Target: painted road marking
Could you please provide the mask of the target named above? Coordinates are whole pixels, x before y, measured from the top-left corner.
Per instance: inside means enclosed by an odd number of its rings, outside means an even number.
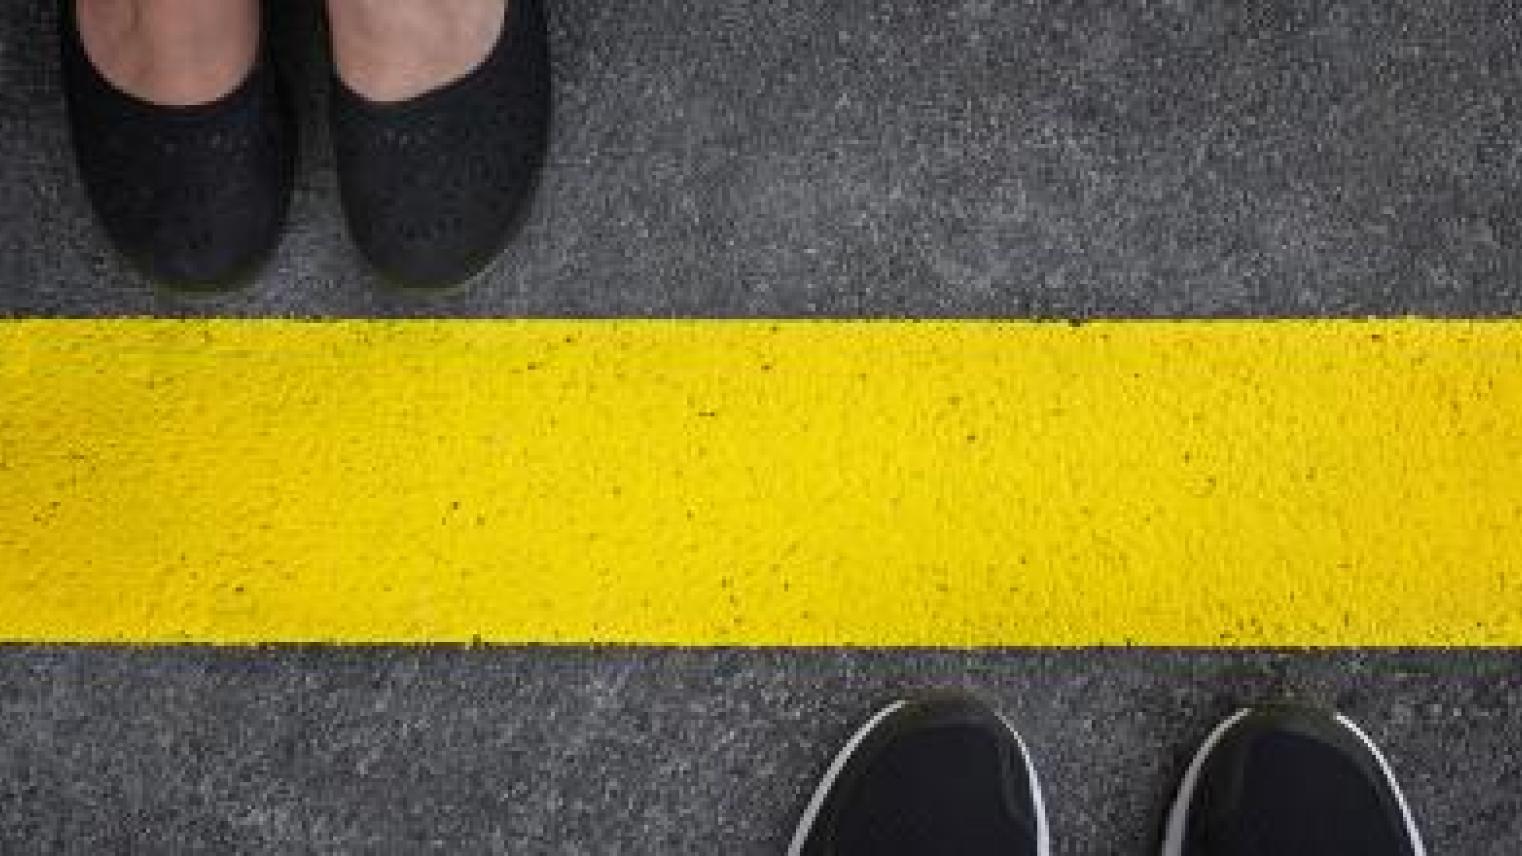
[[[630,643],[684,645],[928,645],[1469,646],[1522,644],[1522,322],[1354,321],[1032,323],[1028,322],[186,321],[0,321],[0,638],[31,642]]]

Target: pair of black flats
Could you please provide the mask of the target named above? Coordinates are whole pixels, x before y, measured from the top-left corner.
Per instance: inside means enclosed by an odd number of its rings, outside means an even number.
[[[486,59],[464,77],[407,101],[377,103],[351,91],[334,72],[329,107],[343,206],[353,240],[383,279],[408,288],[443,288],[465,282],[496,257],[526,213],[544,157],[550,106],[549,58],[542,0],[510,0],[499,40]],[[295,179],[297,132],[291,99],[265,45],[242,84],[217,101],[186,107],[156,105],[117,89],[93,66],[82,44],[73,0],[61,0],[62,68],[75,150],[85,187],[111,242],[153,281],[186,290],[222,290],[251,281],[279,241]]]

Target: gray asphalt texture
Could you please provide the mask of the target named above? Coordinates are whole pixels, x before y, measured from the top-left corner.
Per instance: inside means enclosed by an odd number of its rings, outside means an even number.
[[[550,165],[534,217],[516,245],[475,289],[427,302],[377,291],[344,237],[321,100],[327,70],[314,3],[277,0],[276,43],[302,94],[306,149],[290,232],[264,281],[235,298],[189,302],[155,293],[117,263],[96,233],[71,169],[55,70],[52,2],[3,3],[0,24],[0,314],[844,316],[1122,316],[1492,314],[1522,309],[1522,8],[1513,0],[1350,0],[1007,2],[955,0],[643,0],[552,0],[557,101]]]
[[[780,854],[813,785],[838,747],[877,706],[910,689],[966,689],[986,696],[1021,728],[1040,764],[1059,853],[1154,853],[1163,812],[1187,760],[1211,727],[1245,700],[1290,699],[1339,707],[1360,721],[1386,749],[1437,854],[1515,856],[1522,841],[1522,753],[1516,712],[1522,705],[1522,671],[1515,653],[1251,654],[1141,651],[993,652],[652,651],[636,650],[169,650],[14,650],[0,660],[0,849],[7,853],[262,853]]]
[[[324,63],[314,4],[279,0],[274,41],[297,83],[305,118],[302,174],[288,236],[262,281],[237,296],[190,300],[155,291],[120,264],[99,236],[72,171],[56,73],[52,2],[0,3],[0,315],[1216,317],[1220,316],[1519,315],[1522,302],[1522,8],[1504,0],[1051,2],[551,0],[558,100],[550,168],[527,231],[481,282],[459,294],[430,299],[379,291],[345,240],[322,113]],[[1388,748],[1437,854],[1517,855],[1522,845],[1522,652],[805,651],[292,649],[248,650],[0,647],[0,853],[253,853],[776,854],[837,745],[877,706],[906,691],[959,686],[988,696],[1024,729],[1042,762],[1060,854],[1152,853],[1169,792],[1196,742],[1239,703],[1286,697],[1344,708]]]

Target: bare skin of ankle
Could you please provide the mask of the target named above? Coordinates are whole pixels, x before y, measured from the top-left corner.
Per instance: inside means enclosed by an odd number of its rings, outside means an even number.
[[[506,0],[327,0],[334,57],[340,78],[349,89],[374,102],[393,102],[413,98],[467,75],[487,57],[500,37],[505,18]]]
[[[134,96],[158,104],[184,106],[207,103],[231,92],[246,78],[255,61],[260,40],[260,0],[75,0],[81,40],[91,62],[112,85]]]

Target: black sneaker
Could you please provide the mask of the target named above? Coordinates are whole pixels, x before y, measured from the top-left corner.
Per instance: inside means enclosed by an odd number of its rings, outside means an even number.
[[[787,856],[1048,856],[1050,851],[1048,828],[1036,773],[1019,735],[997,714],[971,698],[942,696],[894,703],[878,713],[856,733],[832,763],[805,812]]]
[[[1241,711],[1214,730],[1188,768],[1168,821],[1162,856],[1424,856],[1425,850],[1410,811],[1385,759],[1366,735],[1345,717],[1290,706]]]

